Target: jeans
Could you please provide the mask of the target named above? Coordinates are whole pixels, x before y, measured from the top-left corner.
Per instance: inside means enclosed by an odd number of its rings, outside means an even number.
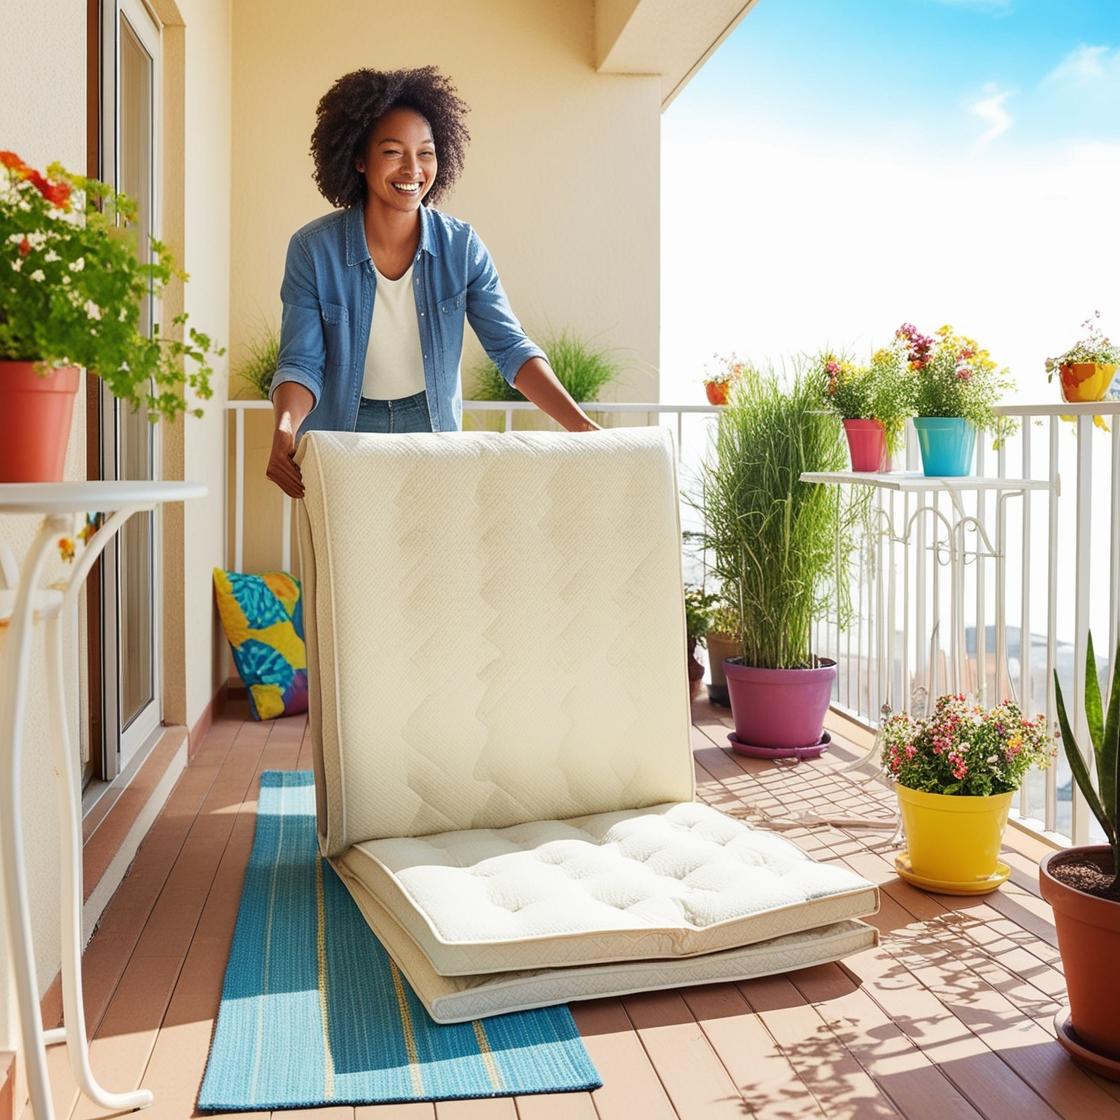
[[[390,400],[361,398],[355,428],[355,432],[385,433],[431,432],[432,427],[425,390],[414,395]]]

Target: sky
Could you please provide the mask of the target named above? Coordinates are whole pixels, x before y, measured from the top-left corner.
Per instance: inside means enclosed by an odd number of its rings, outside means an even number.
[[[1080,338],[1080,324],[1097,308],[1107,333],[1120,334],[1120,0],[760,0],[664,113],[662,127],[662,400],[702,401],[701,377],[719,353],[778,363],[788,356],[829,346],[863,357],[890,337],[898,323],[911,320],[928,333],[946,321],[985,344],[1018,382],[1010,400],[1053,400],[1042,363]]]

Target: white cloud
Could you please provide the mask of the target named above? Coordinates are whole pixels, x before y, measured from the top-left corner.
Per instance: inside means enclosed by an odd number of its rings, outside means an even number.
[[[1046,75],[1042,84],[1075,86],[1081,88],[1093,87],[1120,74],[1120,49],[1113,49],[1107,46],[1091,46],[1082,44],[1065,55],[1056,67]]]
[[[995,83],[988,83],[983,89],[983,96],[969,103],[967,107],[969,112],[988,126],[986,130],[977,140],[978,146],[986,146],[998,137],[1008,131],[1013,123],[1013,119],[1005,104],[1013,91],[1000,89]]]

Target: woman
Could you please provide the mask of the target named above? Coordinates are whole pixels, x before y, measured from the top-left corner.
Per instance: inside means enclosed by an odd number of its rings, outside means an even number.
[[[275,413],[275,429],[267,475],[291,497],[304,495],[300,472],[292,458],[299,434],[314,429],[384,432],[460,430],[462,409],[460,365],[465,317],[506,381],[571,432],[598,429],[555,377],[542,350],[527,338],[508,302],[487,249],[470,225],[432,208],[461,174],[469,134],[463,119],[467,108],[448,80],[433,67],[387,72],[360,69],[339,79],[319,102],[311,149],[319,191],[338,209],[303,226],[290,239],[281,291],[283,305],[278,363],[270,391]]]

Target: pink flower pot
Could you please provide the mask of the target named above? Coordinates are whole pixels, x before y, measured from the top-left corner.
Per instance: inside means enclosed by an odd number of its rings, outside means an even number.
[[[56,482],[62,479],[75,399],[80,381],[80,370],[74,366],[57,368],[44,377],[35,372],[35,363],[30,361],[0,361],[0,482]]]
[[[890,457],[887,449],[885,428],[881,421],[870,419],[843,419],[843,425],[848,442],[853,472],[886,472],[891,470]]]
[[[809,748],[820,742],[837,670],[834,661],[822,658],[817,668],[784,670],[755,668],[743,665],[741,658],[730,658],[723,661],[729,691],[736,736],[741,742],[758,747],[785,748]]]

